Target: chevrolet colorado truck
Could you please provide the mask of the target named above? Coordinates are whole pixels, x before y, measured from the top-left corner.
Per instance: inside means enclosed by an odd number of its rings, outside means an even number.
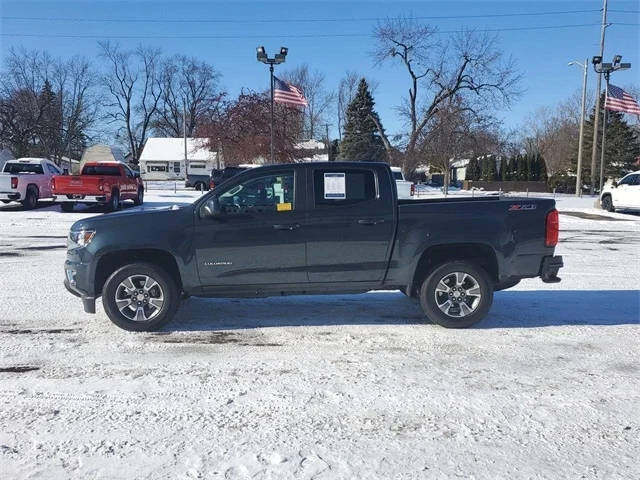
[[[21,202],[26,209],[34,209],[42,198],[47,199],[52,198],[51,181],[54,176],[62,173],[59,167],[52,161],[42,158],[22,158],[14,160],[10,160],[6,162],[0,174],[0,201],[7,203],[14,201]]]
[[[388,164],[365,161],[271,165],[248,170],[222,183],[189,206],[146,208],[83,219],[73,224],[69,232],[64,284],[69,291],[82,299],[86,313],[95,313],[96,298],[102,296],[102,306],[113,323],[124,329],[138,331],[155,330],[173,317],[184,297],[256,297],[305,294],[363,293],[372,290],[398,289],[418,300],[429,320],[448,328],[470,327],[488,314],[494,291],[511,287],[526,277],[540,277],[545,282],[558,282],[557,272],[562,266],[562,257],[554,256],[559,228],[554,199],[489,197],[418,200],[398,200],[394,178]]]
[[[133,200],[135,205],[142,205],[144,197],[144,186],[138,173],[130,169],[127,165],[117,162],[97,162],[95,163],[87,163],[83,166],[80,175],[65,175],[57,176],[52,179],[53,196],[55,202],[60,202],[62,210],[66,212],[72,211],[75,204],[81,203],[86,204],[96,204],[105,205],[111,211],[116,211],[120,209],[122,200]]]

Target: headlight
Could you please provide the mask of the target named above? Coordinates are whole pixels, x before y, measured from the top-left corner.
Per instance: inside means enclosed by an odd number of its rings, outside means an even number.
[[[95,234],[95,230],[86,230],[82,230],[72,231],[69,232],[69,236],[68,238],[70,246],[81,247],[86,247],[92,240]]]

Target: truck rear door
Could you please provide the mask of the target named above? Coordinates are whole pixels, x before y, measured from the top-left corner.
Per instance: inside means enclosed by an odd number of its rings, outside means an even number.
[[[310,169],[307,191],[312,192],[308,198],[309,205],[307,248],[307,261],[309,282],[378,282],[383,279],[391,249],[395,226],[395,201],[387,168],[346,167],[322,165]]]

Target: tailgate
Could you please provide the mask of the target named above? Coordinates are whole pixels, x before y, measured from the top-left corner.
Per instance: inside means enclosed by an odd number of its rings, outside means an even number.
[[[11,191],[11,177],[14,176],[18,176],[5,173],[0,173],[0,192],[7,192]]]
[[[99,187],[103,179],[99,176],[83,175],[64,175],[54,177],[54,186],[53,190],[54,194],[72,194],[93,195],[102,193]]]

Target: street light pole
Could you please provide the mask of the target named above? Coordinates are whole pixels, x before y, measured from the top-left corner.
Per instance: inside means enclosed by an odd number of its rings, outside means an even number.
[[[606,143],[606,127],[607,115],[606,100],[608,93],[610,75],[613,71],[631,69],[631,63],[621,63],[622,55],[615,55],[612,63],[603,63],[601,55],[593,57],[592,62],[594,66],[594,70],[599,74],[604,74],[606,82],[605,99],[605,104],[603,110],[603,122],[601,146],[600,171],[600,180],[599,185],[600,191],[602,191],[604,176],[605,147]],[[594,125],[594,137],[597,141],[597,131]],[[599,118],[599,111],[596,109],[595,119]],[[596,146],[594,142],[594,149]]]
[[[576,61],[569,62],[569,65],[580,65],[583,69],[583,82],[581,104],[581,111],[579,135],[578,157],[577,162],[576,194],[576,196],[581,197],[582,195],[582,166],[583,144],[583,139],[585,110],[587,79],[588,58],[584,60],[584,64]]]
[[[263,45],[262,46],[257,47],[257,60],[261,62],[269,65],[270,75],[270,138],[271,136],[270,145],[270,163],[275,164],[274,145],[274,65],[284,63],[288,50],[286,47],[281,47],[280,53],[276,54],[273,58],[269,58]]]

